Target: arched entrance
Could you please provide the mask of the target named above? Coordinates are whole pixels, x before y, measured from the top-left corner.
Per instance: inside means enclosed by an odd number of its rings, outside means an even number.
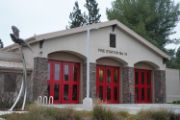
[[[67,103],[71,104],[72,103],[79,103],[80,98],[80,94],[81,72],[81,66],[83,59],[83,58],[74,54],[70,52],[55,52],[48,55],[48,94],[49,96],[53,96],[54,100],[54,103],[58,104],[59,103],[65,104]]]
[[[96,71],[96,97],[103,101],[105,103],[115,104],[116,103],[120,103],[120,83],[121,71],[120,67],[124,65],[123,64],[120,60],[107,57],[105,58],[101,58],[96,61],[97,62]]]
[[[135,103],[152,103],[152,99],[153,93],[152,94],[153,90],[152,92],[153,85],[152,76],[152,70],[157,69],[158,67],[158,66],[150,62],[148,62],[142,61],[144,62],[139,62],[135,64],[135,71],[134,75],[135,75],[134,79],[135,95]]]

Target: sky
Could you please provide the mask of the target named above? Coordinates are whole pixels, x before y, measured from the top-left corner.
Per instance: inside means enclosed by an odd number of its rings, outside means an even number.
[[[75,0],[0,0],[0,37],[2,40],[5,46],[12,44],[12,42],[9,36],[9,33],[11,33],[11,26],[13,25],[17,26],[20,30],[20,37],[24,39],[31,37],[31,36],[55,31],[64,30],[68,24],[69,20],[69,16],[70,12],[72,12]],[[98,7],[100,8],[100,14],[102,15],[101,19],[102,23],[103,21],[107,21],[106,13],[106,9],[111,7],[111,2],[115,0],[95,0],[99,3]],[[177,37],[175,38],[180,38],[180,21],[175,29],[176,33],[177,32],[175,35],[171,36],[172,38]],[[78,0],[79,4],[80,7],[82,11],[85,11],[84,7],[85,1],[86,0]],[[172,45],[167,46],[170,48],[177,48],[177,44],[176,46]],[[175,0],[176,3],[180,3],[180,0]]]

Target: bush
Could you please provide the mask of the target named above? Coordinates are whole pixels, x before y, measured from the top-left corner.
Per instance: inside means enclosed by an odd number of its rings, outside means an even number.
[[[61,109],[55,108],[41,107],[34,104],[27,107],[28,113],[20,114],[14,114],[2,116],[4,118],[7,120],[180,120],[180,114],[174,114],[174,113],[163,110],[146,111],[142,111],[135,115],[132,115],[127,112],[122,112],[124,111],[119,112],[115,112],[111,111],[99,106],[94,107],[94,108],[92,112],[82,111],[77,111],[70,109]]]
[[[5,116],[3,117],[7,120],[81,120],[81,117],[79,113],[71,109],[62,109],[52,108],[42,107],[34,105],[32,105],[30,106],[26,109],[30,111],[28,113],[20,114],[13,114]]]
[[[176,100],[176,101],[171,102],[174,104],[180,104],[180,100]]]
[[[157,110],[159,111],[155,110],[154,111],[150,110],[152,111],[143,111],[139,112],[136,116],[136,120],[180,120],[180,119],[175,119],[179,117],[179,115],[176,115],[172,113],[165,110]]]
[[[106,109],[99,106],[95,106],[93,110],[93,120],[117,120],[116,116],[115,115],[112,111],[108,110],[106,110]]]

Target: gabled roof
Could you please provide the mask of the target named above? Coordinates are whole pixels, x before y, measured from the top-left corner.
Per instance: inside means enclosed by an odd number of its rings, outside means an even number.
[[[44,40],[46,40],[59,37],[66,36],[78,33],[87,31],[87,29],[98,29],[110,26],[115,25],[122,30],[132,37],[134,38],[141,43],[156,53],[162,57],[166,59],[170,59],[170,55],[169,57],[165,52],[162,51],[158,48],[152,44],[147,40],[139,35],[129,28],[123,24],[116,20],[112,20],[112,21],[98,23],[90,25],[86,25],[84,26],[71,29],[70,29],[54,32],[44,34],[36,35],[27,39],[26,41],[30,44]],[[6,51],[10,51],[17,48],[18,46],[15,44],[8,46],[0,50]]]

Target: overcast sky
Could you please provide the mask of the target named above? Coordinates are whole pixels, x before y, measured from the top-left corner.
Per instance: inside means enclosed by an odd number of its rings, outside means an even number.
[[[68,24],[69,18],[69,13],[72,12],[75,0],[0,0],[0,37],[5,45],[6,46],[12,44],[9,34],[11,31],[11,27],[12,25],[16,25],[20,30],[21,31],[20,36],[23,38],[27,38],[32,36],[35,34],[39,34],[51,32],[65,29]],[[111,6],[111,2],[114,0],[97,0],[100,10],[100,11],[101,16],[102,14],[101,21],[107,21],[106,14],[106,8],[110,8]],[[177,34],[173,36],[180,38],[180,23],[179,23],[176,29],[177,33]],[[84,12],[84,7],[85,0],[78,0],[80,7]],[[175,0],[175,1],[180,3],[180,0]],[[176,46],[170,46],[173,47],[178,47]]]

